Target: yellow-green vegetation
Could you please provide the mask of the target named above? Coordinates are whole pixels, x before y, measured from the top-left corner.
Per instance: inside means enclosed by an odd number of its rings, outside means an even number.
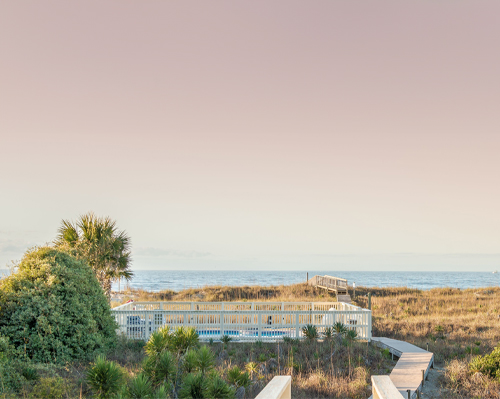
[[[244,286],[240,287],[224,286],[208,286],[200,288],[195,288],[179,291],[165,290],[157,292],[152,292],[140,289],[126,289],[112,297],[112,305],[118,305],[126,302],[131,299],[135,301],[205,301],[209,302],[216,301],[307,301],[329,302],[336,301],[336,297],[334,293],[315,288],[305,283],[300,284],[272,286]]]

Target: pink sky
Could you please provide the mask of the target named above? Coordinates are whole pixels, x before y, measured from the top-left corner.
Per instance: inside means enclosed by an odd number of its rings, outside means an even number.
[[[0,267],[20,257],[27,246],[52,241],[62,218],[73,219],[90,210],[113,217],[133,239],[136,269],[189,267],[308,268],[348,266],[365,270],[400,265],[402,270],[487,270],[500,268],[500,1],[315,1],[113,2],[17,1],[0,4]]]

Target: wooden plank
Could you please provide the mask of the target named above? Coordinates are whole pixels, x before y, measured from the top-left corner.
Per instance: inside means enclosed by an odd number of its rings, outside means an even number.
[[[412,392],[411,397],[416,397],[416,391],[420,389],[422,381],[422,370],[424,370],[424,375],[427,376],[429,369],[433,366],[434,357],[433,353],[406,342],[388,338],[373,337],[372,341],[382,348],[387,348],[393,354],[400,358],[390,375],[391,380],[402,395],[406,397],[408,389]]]
[[[405,399],[398,390],[394,384],[389,376],[371,376],[372,383],[372,387],[373,399]]]
[[[266,386],[259,394],[255,399],[291,399],[291,376],[275,376]]]

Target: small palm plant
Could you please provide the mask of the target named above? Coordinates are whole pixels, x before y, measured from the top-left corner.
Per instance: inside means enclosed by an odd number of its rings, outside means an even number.
[[[170,383],[175,378],[176,370],[175,359],[173,355],[168,351],[164,351],[158,355],[151,355],[146,358],[143,364],[143,370],[147,377],[148,376],[151,382],[154,386],[158,386],[162,385],[166,383]]]
[[[214,373],[208,379],[207,384],[206,382],[205,398],[227,399],[231,399],[235,397],[235,389],[227,384],[218,374]]]
[[[232,338],[228,335],[223,335],[221,339],[221,341],[226,347],[227,345],[231,340],[232,342]]]
[[[323,333],[324,338],[328,340],[330,340],[333,336],[334,332],[333,327],[326,327]]]
[[[169,325],[164,327],[154,332],[150,335],[149,339],[144,348],[146,353],[150,356],[158,355],[159,354],[168,348],[172,340],[172,335],[171,337]]]
[[[187,327],[181,326],[176,328],[172,335],[173,335],[172,342],[172,349],[180,353],[184,353],[186,351],[191,348],[197,347],[199,344],[199,336],[196,331],[196,329],[192,327]]]
[[[339,346],[342,342],[342,339],[344,335],[345,335],[347,331],[347,327],[342,323],[340,322],[336,322],[333,326],[332,328],[336,335],[336,342]]]
[[[358,335],[356,331],[351,329],[350,329],[345,333],[345,337],[347,344],[348,348],[348,352],[349,372],[349,377],[351,374],[351,355],[350,348],[357,337]]]
[[[195,374],[190,373],[186,375],[183,381],[182,387],[179,391],[178,397],[182,399],[202,399],[206,397],[205,392],[207,388],[207,382],[204,377],[201,373]]]
[[[87,374],[87,382],[90,386],[96,398],[101,399],[107,399],[117,394],[124,379],[124,374],[120,367],[117,363],[110,361],[106,361],[104,356],[99,355]]]
[[[234,367],[228,370],[227,377],[228,382],[236,387],[238,387],[242,386],[246,388],[251,384],[251,380],[250,376],[248,372],[243,372],[238,366],[234,366]]]
[[[302,332],[305,337],[310,340],[313,340],[318,338],[318,332],[316,326],[308,324],[302,328]]]
[[[137,375],[134,379],[132,379],[129,385],[129,397],[132,399],[139,399],[150,398],[153,393],[153,389],[151,383],[149,379],[146,375],[141,373]]]
[[[183,358],[182,368],[183,368],[185,372],[190,373],[196,370],[197,366],[198,359],[197,352],[193,349],[189,349],[185,354]]]
[[[258,373],[258,364],[255,362],[250,362],[246,364],[245,368],[250,374],[251,379],[253,379],[253,375],[254,373]]]
[[[202,346],[197,352],[197,356],[196,365],[198,370],[203,374],[204,374],[210,370],[214,365],[215,364],[215,360],[213,352],[206,346]]]

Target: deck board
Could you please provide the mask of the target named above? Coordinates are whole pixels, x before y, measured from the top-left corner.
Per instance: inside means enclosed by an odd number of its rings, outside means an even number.
[[[380,347],[387,348],[394,354],[400,358],[391,373],[390,377],[396,387],[403,397],[407,399],[407,389],[411,390],[412,398],[416,396],[416,390],[420,388],[422,381],[422,369],[427,374],[434,361],[434,355],[430,352],[406,342],[388,338],[377,337],[373,337],[372,341]]]

